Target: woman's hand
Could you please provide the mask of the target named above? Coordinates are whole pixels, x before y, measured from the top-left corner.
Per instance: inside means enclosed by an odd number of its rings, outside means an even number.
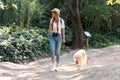
[[[64,37],[62,40],[62,43],[65,43],[66,41]]]

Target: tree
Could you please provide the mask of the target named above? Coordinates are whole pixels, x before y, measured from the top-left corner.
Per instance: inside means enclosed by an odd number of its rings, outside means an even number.
[[[72,39],[73,43],[73,47],[76,48],[83,48],[83,29],[81,21],[81,17],[79,12],[81,11],[82,1],[83,0],[72,0],[72,2],[69,1],[71,0],[66,0],[66,2],[67,6],[71,13],[72,24],[73,32],[73,41]]]

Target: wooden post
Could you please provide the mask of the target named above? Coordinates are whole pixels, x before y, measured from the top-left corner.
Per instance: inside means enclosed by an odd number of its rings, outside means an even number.
[[[88,50],[89,46],[89,39],[91,36],[91,35],[88,31],[84,31],[84,33],[86,37],[86,47]]]
[[[86,47],[88,50],[89,46],[89,39],[90,38],[86,37]]]

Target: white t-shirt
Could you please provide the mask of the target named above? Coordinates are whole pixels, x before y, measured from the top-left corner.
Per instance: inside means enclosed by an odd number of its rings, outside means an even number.
[[[61,18],[59,18],[58,27],[58,33],[62,34],[61,33],[61,29],[64,28],[65,28],[64,20]],[[53,31],[51,31],[57,33],[57,22],[53,21],[55,22],[52,22],[52,18],[50,21],[50,24],[54,23],[53,24]]]

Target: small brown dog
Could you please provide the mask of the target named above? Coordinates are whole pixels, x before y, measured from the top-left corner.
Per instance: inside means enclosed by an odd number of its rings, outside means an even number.
[[[82,50],[77,51],[73,56],[75,62],[78,69],[81,69],[85,67],[87,60],[87,56],[85,50],[81,49]]]

